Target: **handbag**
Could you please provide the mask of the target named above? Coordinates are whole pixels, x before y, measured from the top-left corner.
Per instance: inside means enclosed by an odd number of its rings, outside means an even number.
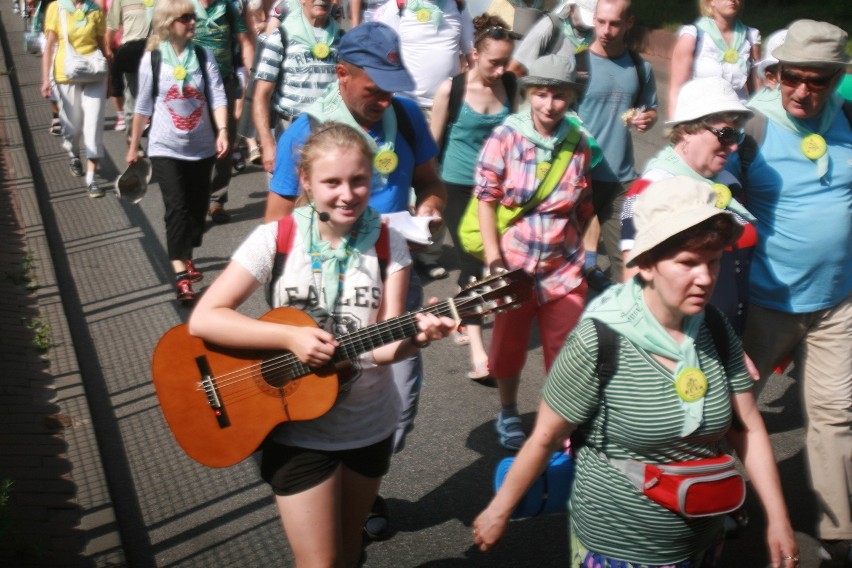
[[[610,458],[609,462],[625,473],[630,481],[646,496],[660,505],[689,519],[727,514],[739,509],[744,502],[746,491],[744,478],[736,468],[734,458],[726,454],[717,457],[662,465],[653,465],[634,460],[618,460]]]
[[[552,166],[532,197],[520,207],[508,207],[498,204],[496,211],[496,222],[498,235],[502,235],[513,224],[528,212],[533,209],[548,197],[553,191],[566,170],[581,135],[581,130],[572,124],[571,129],[562,143]],[[484,260],[484,247],[481,234],[478,213],[479,198],[471,197],[459,224],[458,231],[459,241],[464,251],[481,260]]]
[[[65,44],[64,65],[64,73],[68,81],[74,83],[90,83],[105,79],[108,71],[108,64],[106,58],[99,49],[95,49],[92,53],[84,55],[80,54],[74,49],[69,40],[67,26],[67,18],[65,10],[61,10],[60,17]]]
[[[574,478],[574,462],[568,450],[554,453],[551,458],[546,469],[536,480],[523,497],[511,515],[515,519],[545,515],[567,513],[567,504]],[[508,472],[515,460],[514,456],[502,459],[495,470],[494,483],[495,494],[502,485]]]

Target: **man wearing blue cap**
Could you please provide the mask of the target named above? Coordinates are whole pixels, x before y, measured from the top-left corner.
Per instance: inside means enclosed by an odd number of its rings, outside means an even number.
[[[410,188],[416,193],[416,216],[441,216],[446,199],[446,190],[438,175],[435,161],[438,151],[422,112],[414,101],[392,96],[397,92],[414,90],[415,83],[401,61],[398,35],[389,27],[377,22],[367,22],[354,28],[343,36],[338,50],[337,79],[281,136],[277,144],[276,159],[266,206],[265,221],[272,222],[289,215],[300,192],[297,168],[299,151],[315,125],[328,121],[344,122],[363,133],[375,150],[370,206],[382,213],[408,211]],[[412,429],[422,380],[422,362],[419,354],[393,365],[394,381],[400,393],[403,409],[401,420],[394,435],[394,454],[402,450],[406,434]],[[387,531],[387,511],[380,496],[365,530],[370,538],[381,538]],[[407,311],[413,311],[422,306],[422,286],[415,271],[411,271],[406,307]]]

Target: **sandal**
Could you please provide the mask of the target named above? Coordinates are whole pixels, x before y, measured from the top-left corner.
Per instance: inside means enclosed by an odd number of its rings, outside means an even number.
[[[459,326],[453,333],[453,340],[455,344],[460,346],[464,346],[469,344],[469,337],[466,332],[464,326]]]
[[[509,416],[504,418],[502,411],[497,416],[495,424],[495,428],[498,434],[498,440],[501,446],[512,451],[518,451],[523,445],[526,439],[526,436],[523,431],[521,418],[517,416]]]
[[[466,377],[471,380],[478,381],[485,379],[487,379],[490,375],[487,359],[474,366],[474,368],[466,373]]]

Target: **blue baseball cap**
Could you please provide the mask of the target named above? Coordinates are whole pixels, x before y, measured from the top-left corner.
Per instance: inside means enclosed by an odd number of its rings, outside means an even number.
[[[402,63],[400,52],[399,38],[396,32],[387,25],[377,22],[367,22],[357,26],[343,35],[338,52],[339,59],[364,70],[375,84],[383,91],[393,93],[414,90],[415,84],[411,76]]]

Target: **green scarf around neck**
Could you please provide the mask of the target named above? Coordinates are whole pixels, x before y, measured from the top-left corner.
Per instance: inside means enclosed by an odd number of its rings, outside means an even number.
[[[747,27],[737,18],[732,33],[732,40],[730,46],[726,43],[715,21],[712,17],[702,17],[697,19],[694,25],[702,31],[712,40],[720,52],[719,61],[738,65],[742,72],[748,74],[748,61],[740,55],[740,50],[746,37]]]
[[[199,68],[199,62],[195,51],[194,44],[190,41],[187,42],[181,54],[177,55],[170,41],[161,41],[159,45],[159,49],[162,59],[173,68],[173,76],[177,82],[180,93],[183,95],[184,86],[190,83],[194,74]]]
[[[668,333],[650,311],[645,303],[640,275],[638,275],[625,283],[612,286],[590,303],[581,319],[596,319],[609,326],[641,350],[675,361],[677,365],[671,376],[673,390],[680,374],[686,369],[700,369],[696,347],[696,343],[704,317],[703,312],[693,316],[685,316],[683,322],[684,339],[680,344]],[[703,420],[704,396],[690,403],[681,398],[681,405],[684,412],[684,421],[680,435],[686,437],[698,428]]]
[[[840,95],[832,94],[828,99],[822,111],[815,121],[809,124],[789,115],[784,108],[780,89],[764,89],[755,94],[746,106],[759,113],[779,126],[803,138],[815,135],[822,137],[829,130],[842,106],[843,100]],[[821,179],[828,173],[830,161],[827,149],[822,155],[816,158],[809,158],[816,164],[816,179]]]
[[[221,28],[216,22],[220,17],[224,15],[227,9],[226,0],[214,0],[213,4],[205,8],[200,4],[199,0],[192,0],[197,18],[196,27],[202,26],[208,35]]]
[[[87,16],[89,12],[101,9],[93,0],[86,0],[82,6],[78,9],[72,0],[58,0],[60,7],[71,15],[74,22],[74,28],[80,28],[85,26],[88,20]]]
[[[330,243],[321,239],[316,215],[312,206],[303,206],[293,210],[293,218],[303,242],[306,253],[311,257],[314,271],[321,271],[321,290],[317,291],[324,304],[326,310],[333,313],[342,288],[345,275],[348,270],[359,266],[361,255],[369,251],[375,244],[379,236],[381,225],[381,215],[369,206],[355,223],[350,234],[344,238],[336,249],[331,247]]]
[[[702,176],[688,165],[678,153],[669,145],[660,150],[654,157],[649,160],[644,171],[648,171],[657,169],[665,171],[675,176],[685,176],[696,180],[703,181],[711,185],[716,183],[716,175],[712,178],[706,178]],[[742,204],[732,197],[725,209],[737,214],[751,223],[755,223],[756,219]]]
[[[538,163],[551,161],[555,150],[559,147],[571,129],[571,125],[567,119],[562,119],[551,136],[544,135],[537,131],[532,116],[532,109],[528,103],[520,107],[518,112],[507,117],[503,124],[515,130],[536,146],[536,159]]]
[[[295,11],[288,16],[281,25],[284,26],[288,38],[313,48],[318,44],[323,44],[327,47],[331,47],[339,35],[339,27],[336,21],[329,16],[323,29],[324,37],[321,41],[317,41],[315,31],[313,30],[320,29],[311,25],[300,6],[299,11]],[[318,57],[316,53],[313,54]]]

